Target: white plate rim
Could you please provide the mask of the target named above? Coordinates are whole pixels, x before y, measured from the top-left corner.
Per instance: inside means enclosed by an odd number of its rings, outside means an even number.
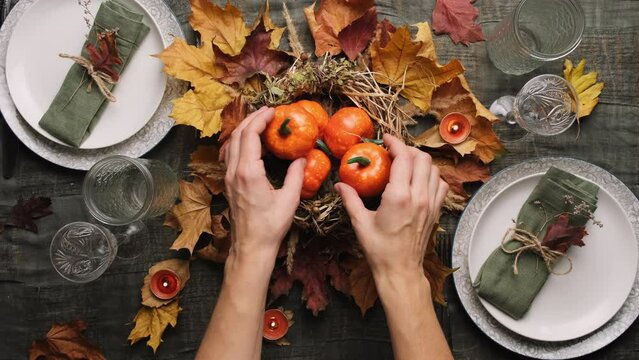
[[[581,160],[557,157],[545,157],[531,160],[509,167],[496,174],[483,186],[478,191],[469,203],[459,222],[454,240],[452,258],[453,267],[459,268],[454,274],[454,282],[463,307],[475,323],[483,332],[497,343],[514,352],[539,359],[566,359],[585,355],[606,346],[627,330],[639,315],[639,276],[635,275],[635,279],[630,294],[621,308],[612,319],[595,331],[579,338],[567,341],[553,342],[535,341],[515,333],[503,326],[491,316],[481,303],[472,285],[468,267],[468,255],[469,245],[475,223],[486,203],[492,199],[495,193],[516,179],[544,172],[553,165],[572,172],[595,183],[606,190],[621,206],[634,230],[635,235],[639,237],[639,201],[629,188],[612,174],[597,166]]]
[[[172,109],[172,100],[182,95],[188,87],[187,83],[168,76],[165,92],[161,102],[152,118],[148,122],[145,127],[127,140],[112,146],[98,149],[78,149],[58,144],[41,136],[20,116],[9,94],[6,77],[6,56],[0,56],[0,109],[8,125],[24,145],[43,158],[53,163],[67,168],[79,170],[88,170],[91,166],[104,157],[117,154],[137,158],[145,154],[158,144],[168,133],[174,124],[174,120],[169,117]],[[163,0],[130,0],[135,2],[149,14],[160,32],[164,47],[170,46],[174,37],[184,38],[184,33],[175,15]],[[0,29],[0,54],[6,54],[9,40],[14,29],[20,18],[30,6],[40,0],[21,0],[14,7]]]

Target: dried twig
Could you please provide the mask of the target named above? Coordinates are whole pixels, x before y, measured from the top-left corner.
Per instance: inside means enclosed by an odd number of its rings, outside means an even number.
[[[286,21],[286,27],[287,25],[289,43],[291,47],[292,52],[296,59],[301,59],[305,52],[302,44],[299,39],[299,37],[292,19],[285,2],[282,3],[283,11],[283,15]]]

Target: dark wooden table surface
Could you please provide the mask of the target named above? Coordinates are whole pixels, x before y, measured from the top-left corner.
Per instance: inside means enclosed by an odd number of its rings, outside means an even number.
[[[42,195],[53,198],[55,215],[38,221],[42,231],[37,236],[23,231],[7,230],[0,237],[0,359],[24,359],[31,341],[44,335],[52,323],[81,318],[90,324],[88,335],[103,348],[108,359],[193,359],[220,289],[223,267],[201,262],[193,263],[190,283],[183,293],[180,305],[183,309],[176,328],[166,331],[163,342],[156,356],[142,343],[130,348],[126,339],[140,301],[139,289],[149,266],[168,256],[168,249],[175,236],[171,230],[162,226],[162,219],[147,220],[151,238],[141,259],[133,262],[117,260],[99,280],[85,285],[65,283],[55,275],[48,258],[48,247],[52,235],[62,224],[88,218],[79,195],[84,173],[65,169],[49,163],[21,145],[19,150],[16,174],[12,180],[0,180],[0,206],[12,205],[18,196]],[[528,159],[544,156],[566,156],[589,161],[613,173],[639,196],[639,0],[580,0],[586,15],[586,31],[580,47],[571,55],[572,59],[587,58],[589,68],[598,70],[606,85],[595,113],[583,121],[581,139],[575,142],[576,128],[556,137],[530,136],[521,141],[507,144],[507,153],[492,165],[493,172]],[[362,319],[352,300],[335,292],[331,293],[331,304],[317,318],[305,310],[300,298],[300,290],[298,286],[282,304],[296,312],[296,322],[288,337],[293,345],[284,348],[266,343],[263,355],[264,359],[392,359],[392,349],[382,309],[378,304]],[[445,35],[435,39],[440,59],[460,58],[466,68],[466,75],[475,93],[486,105],[504,94],[514,94],[532,76],[542,73],[561,73],[562,65],[557,61],[525,76],[507,76],[498,71],[488,60],[484,43],[455,47]],[[476,328],[460,304],[451,279],[447,285],[448,307],[437,309],[456,359],[517,359],[522,358],[498,346]],[[198,143],[195,131],[182,127],[173,129],[163,142],[145,156],[166,162],[185,178],[187,174],[188,156]],[[434,1],[380,0],[377,8],[381,16],[388,17],[396,24],[430,21]],[[587,359],[639,359],[639,326],[635,323],[627,332],[609,346],[591,355]],[[517,2],[510,0],[478,0],[477,5],[481,11],[479,19],[483,26],[493,23],[510,13]],[[165,0],[183,24],[191,41],[194,36],[187,23],[189,12],[188,0]],[[310,44],[311,39],[302,16],[302,8],[312,1],[288,1],[305,43]],[[236,0],[248,19],[252,19],[261,6],[261,1]],[[451,249],[457,217],[446,216],[443,223],[448,232],[443,243]],[[271,0],[274,19],[282,23],[280,0]]]

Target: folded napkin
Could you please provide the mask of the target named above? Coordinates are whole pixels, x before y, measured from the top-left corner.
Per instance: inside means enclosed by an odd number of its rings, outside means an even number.
[[[84,67],[74,63],[68,73],[59,91],[49,108],[38,124],[53,136],[70,145],[79,146],[87,136],[89,125],[98,118],[105,103],[105,97],[94,84],[91,91],[86,90],[91,78]],[[95,17],[95,22],[89,33],[89,41],[96,44],[96,30],[101,31],[118,29],[116,43],[120,57],[125,65],[118,67],[119,72],[122,72],[128,61],[149,31],[148,27],[142,23],[143,15],[134,12],[125,5],[117,0],[109,0],[102,3]],[[82,49],[82,56],[88,58],[86,47],[86,42]],[[112,90],[114,85],[108,84],[107,89]]]
[[[550,272],[543,260],[539,255],[531,251],[522,252],[517,262],[518,274],[514,274],[513,269],[516,254],[508,254],[499,246],[483,264],[473,284],[479,296],[513,318],[518,319],[522,318],[530,307],[534,299],[544,284]],[[597,206],[597,195],[599,186],[559,169],[553,167],[549,169],[539,182],[522,207],[517,218],[516,227],[534,233],[540,241],[544,238],[549,224],[547,220],[565,212],[574,212],[576,206],[586,207],[592,214]],[[570,216],[570,226],[584,226],[589,218],[585,216]],[[508,250],[515,250],[523,245],[518,241],[508,241],[504,247]]]

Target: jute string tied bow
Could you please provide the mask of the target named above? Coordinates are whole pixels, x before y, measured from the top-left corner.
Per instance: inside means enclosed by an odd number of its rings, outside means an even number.
[[[573,266],[570,257],[564,253],[559,251],[553,250],[548,247],[543,245],[536,235],[526,230],[517,228],[511,228],[506,233],[501,243],[501,249],[506,253],[515,255],[513,266],[513,273],[518,276],[518,263],[520,255],[527,251],[532,251],[542,258],[549,272],[556,275],[565,275],[571,272]],[[569,268],[563,272],[555,272],[552,266],[556,260],[561,257],[566,257],[569,263]],[[505,245],[511,241],[517,241],[523,245],[514,249],[507,249]]]
[[[81,56],[78,56],[66,54],[59,54],[60,57],[70,59],[86,69],[88,74],[93,81],[88,84],[87,91],[91,92],[92,84],[93,82],[97,85],[100,91],[105,97],[105,98],[111,102],[116,102],[116,98],[107,87],[107,84],[115,84],[116,82],[107,74],[101,71],[96,71],[91,61]]]

